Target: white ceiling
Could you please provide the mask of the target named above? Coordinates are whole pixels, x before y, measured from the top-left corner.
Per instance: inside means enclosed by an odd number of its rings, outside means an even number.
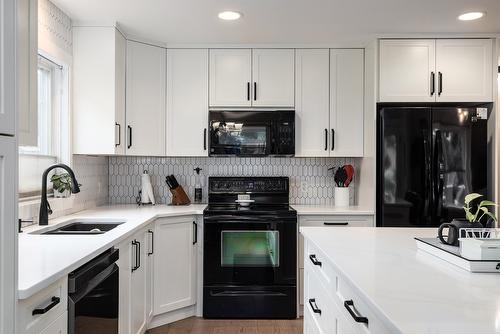
[[[94,24],[109,24],[116,21],[129,35],[163,43],[295,43],[334,43],[361,42],[378,35],[444,33],[491,33],[500,32],[500,0],[231,0],[57,0],[52,0],[76,22]],[[487,15],[482,20],[467,22],[458,21],[456,17],[466,11],[486,11]],[[225,22],[217,19],[217,13],[223,10],[235,10],[243,13],[243,18],[237,21]]]

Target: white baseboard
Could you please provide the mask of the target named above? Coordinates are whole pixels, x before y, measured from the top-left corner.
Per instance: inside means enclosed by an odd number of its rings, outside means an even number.
[[[167,313],[154,316],[147,328],[150,329],[168,324],[177,321],[191,317],[196,315],[196,304],[188,307],[173,311]]]

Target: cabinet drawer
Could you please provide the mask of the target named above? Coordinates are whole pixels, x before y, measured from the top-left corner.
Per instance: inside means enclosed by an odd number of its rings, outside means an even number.
[[[305,261],[307,261],[305,265],[304,275],[306,275],[308,271],[313,273],[317,278],[325,287],[329,296],[334,299],[337,288],[338,274],[336,268],[328,261],[326,256],[311,242],[307,242],[306,244]]]
[[[65,312],[61,315],[53,322],[46,328],[39,333],[41,334],[67,334],[68,332],[68,314],[69,313]]]
[[[354,291],[346,280],[338,279],[337,301],[339,302],[339,307],[342,308],[344,315],[357,330],[358,333],[385,334],[394,332],[384,325],[383,321],[378,318],[373,311],[359,294]],[[361,317],[356,321],[355,317]],[[362,321],[366,320],[366,322]]]
[[[47,288],[24,300],[20,300],[18,306],[18,332],[24,334],[39,333],[43,330],[48,327],[62,315],[66,312],[68,300],[67,297],[68,293],[67,280],[67,276]]]
[[[300,227],[306,226],[309,227],[319,226],[324,227],[338,228],[347,227],[373,227],[373,216],[368,215],[366,216],[347,216],[343,215],[341,216],[306,216],[300,217],[299,224]],[[299,254],[298,253],[299,268],[304,268],[304,239],[302,235],[303,234],[299,234],[299,244],[298,248]]]
[[[311,318],[310,323],[315,323],[319,333],[336,333],[336,327],[337,319],[340,313],[336,308],[334,301],[327,292],[324,286],[320,283],[317,275],[312,268],[308,265],[304,273],[305,275],[305,283],[304,314],[308,314],[308,317]]]

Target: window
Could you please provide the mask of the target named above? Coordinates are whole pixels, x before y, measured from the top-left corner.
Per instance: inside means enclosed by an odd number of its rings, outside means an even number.
[[[19,162],[19,192],[21,198],[37,195],[41,187],[41,173],[49,166],[58,162],[67,162],[69,155],[68,94],[68,86],[67,69],[46,57],[39,55],[37,69],[37,99],[35,108],[37,124],[36,129],[36,144],[29,146],[19,146],[20,155]]]

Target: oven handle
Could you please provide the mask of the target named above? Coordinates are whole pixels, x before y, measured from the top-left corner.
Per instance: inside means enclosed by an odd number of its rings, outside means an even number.
[[[247,296],[251,295],[266,296],[288,296],[285,294],[280,292],[260,291],[243,291],[245,290],[240,291],[236,290],[237,291],[227,291],[217,292],[215,293],[211,291],[209,295],[217,297],[228,296],[232,296],[230,297],[239,296]]]
[[[113,264],[102,271],[94,277],[88,281],[88,284],[82,289],[69,294],[69,297],[75,304],[88,294],[91,291],[100,284],[113,274],[118,271],[118,267],[116,263]]]
[[[280,221],[295,220],[296,218],[287,217],[287,218],[274,217],[270,216],[248,217],[239,217],[217,216],[213,216],[211,217],[204,217],[204,222],[213,223],[217,223],[221,222],[226,223],[251,222],[263,222],[263,223],[271,221]]]

